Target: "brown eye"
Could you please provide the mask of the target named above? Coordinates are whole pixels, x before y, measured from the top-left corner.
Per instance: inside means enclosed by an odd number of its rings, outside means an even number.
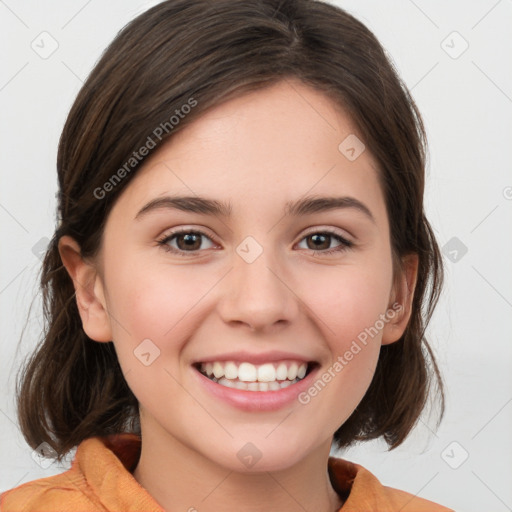
[[[330,235],[322,234],[314,234],[307,237],[306,236],[306,240],[309,240],[313,243],[309,244],[308,242],[308,248],[315,250],[325,250],[330,248]]]
[[[202,240],[200,234],[190,232],[192,233],[179,234],[175,236],[178,248],[181,250],[197,250],[200,248]]]
[[[312,250],[321,254],[329,254],[346,250],[353,246],[353,242],[347,240],[338,234],[333,232],[316,232],[307,235],[301,240],[306,240],[306,249]],[[333,239],[338,242],[338,245],[333,248],[330,247]]]
[[[175,232],[165,236],[166,237],[158,241],[159,245],[163,246],[165,250],[182,255],[185,253],[190,253],[192,254],[198,252],[202,249],[212,248],[213,244],[212,240],[205,234],[199,231],[183,230],[181,231]],[[208,247],[204,247],[203,240],[208,240],[211,245]]]

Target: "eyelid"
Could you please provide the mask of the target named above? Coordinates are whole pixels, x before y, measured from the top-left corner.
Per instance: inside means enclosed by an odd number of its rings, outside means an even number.
[[[344,239],[353,243],[355,238],[351,233],[347,231],[340,228],[336,228],[331,226],[325,226],[319,225],[321,226],[315,226],[306,230],[306,231],[301,234],[301,239],[311,234],[320,233],[326,233],[339,236]]]
[[[160,235],[157,238],[157,240],[162,240],[178,234],[194,232],[202,235],[210,239],[217,244],[220,245],[219,241],[217,240],[216,235],[213,235],[209,229],[203,226],[196,227],[187,225],[182,225],[175,228],[170,228],[166,230]]]

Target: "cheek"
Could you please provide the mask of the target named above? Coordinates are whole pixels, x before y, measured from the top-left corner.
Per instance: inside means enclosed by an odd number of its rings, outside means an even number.
[[[315,275],[315,279],[311,280],[306,293],[304,296],[308,305],[321,321],[317,324],[322,327],[325,337],[331,345],[331,351],[338,352],[344,351],[350,342],[369,329],[376,327],[379,331],[383,328],[379,321],[380,315],[385,314],[388,306],[391,290],[392,273],[387,265],[377,263],[372,267],[371,265],[363,267],[349,266],[325,270]]]
[[[305,301],[318,319],[316,324],[321,330],[321,336],[325,340],[331,360],[327,362],[318,378],[316,389],[326,389],[325,397],[339,414],[334,423],[341,424],[350,414],[362,398],[372,379],[379,356],[382,336],[383,320],[386,316],[391,289],[392,274],[390,260],[384,259],[362,266],[351,265],[325,270],[316,274],[307,290]]]
[[[107,277],[108,301],[114,342],[120,359],[124,358],[127,365],[133,357],[133,352],[144,340],[149,339],[163,353],[172,355],[171,360],[178,361],[177,357],[189,338],[192,337],[200,319],[201,301],[217,281],[210,271],[199,272],[183,265],[170,269],[168,265],[158,264],[126,259],[112,266]]]
[[[180,388],[175,379],[181,381],[180,354],[197,327],[197,322],[194,314],[199,311],[199,300],[214,284],[214,278],[188,271],[183,266],[172,270],[167,266],[144,263],[126,260],[110,267],[110,272],[107,276],[108,300],[114,343],[119,362],[129,386],[136,396],[140,403],[152,410],[158,410],[162,400],[169,395],[180,397]],[[179,401],[174,399],[177,408]]]
[[[125,260],[112,267],[107,284],[109,291],[110,310],[119,322],[124,322],[127,330],[146,337],[154,336],[161,337],[163,333],[169,331],[198,297],[199,278],[194,280],[194,276],[178,270],[173,272],[172,278],[169,278],[169,269],[159,265],[153,265],[149,262]]]

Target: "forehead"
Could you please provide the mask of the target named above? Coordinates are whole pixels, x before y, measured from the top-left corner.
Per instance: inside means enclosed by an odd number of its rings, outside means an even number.
[[[220,156],[225,153],[226,147],[230,146],[229,158],[237,155],[243,161],[250,156],[259,156],[266,153],[269,161],[272,155],[270,151],[293,162],[295,154],[298,157],[307,152],[313,155],[328,145],[337,152],[339,143],[349,135],[363,139],[357,132],[355,123],[340,105],[318,90],[304,84],[296,79],[286,79],[270,86],[235,97],[209,109],[200,118],[172,137],[167,144],[167,149],[172,149],[176,159],[193,148],[198,149],[219,150]]]
[[[378,181],[378,167],[372,155],[365,149],[363,137],[358,134],[352,119],[340,106],[323,93],[297,81],[284,80],[269,87],[241,95],[212,108],[172,137],[148,158],[122,194],[120,200],[121,206],[141,207],[148,200],[171,193],[191,196],[196,195],[211,197],[232,205],[233,215],[242,214],[241,208],[250,209],[262,216],[266,205],[283,210],[285,204],[305,195],[349,195],[373,204],[377,216],[382,213],[384,202]]]

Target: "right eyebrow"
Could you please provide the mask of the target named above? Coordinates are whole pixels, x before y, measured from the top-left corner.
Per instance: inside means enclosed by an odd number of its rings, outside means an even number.
[[[135,218],[138,219],[152,211],[164,209],[176,209],[187,212],[208,215],[213,215],[219,217],[230,217],[232,209],[231,205],[220,201],[194,196],[164,196],[150,201],[138,212]]]

